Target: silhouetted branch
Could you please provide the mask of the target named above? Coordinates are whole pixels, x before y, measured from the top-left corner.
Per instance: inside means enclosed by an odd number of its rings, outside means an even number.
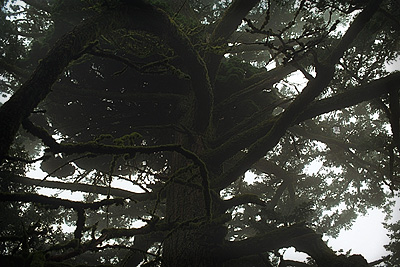
[[[342,109],[346,107],[352,106],[362,102],[376,98],[384,94],[388,94],[391,89],[395,88],[399,88],[400,80],[400,72],[396,72],[389,75],[383,78],[378,79],[364,85],[358,86],[352,89],[347,90],[343,93],[338,94],[334,96],[330,97],[310,103],[301,114],[297,118],[295,122],[296,124],[302,121],[313,118],[319,115],[333,111]]]
[[[343,255],[337,256],[325,243],[322,239],[322,236],[316,233],[311,229],[300,224],[297,224],[292,226],[279,228],[270,232],[253,237],[240,241],[228,242],[220,249],[216,253],[221,257],[229,259],[235,259],[250,255],[252,255],[287,247],[295,247],[297,251],[300,251],[308,254],[315,260],[318,266],[330,267],[339,266],[366,267],[368,266],[367,262],[361,255],[351,255],[349,258]]]
[[[127,155],[134,156],[136,153],[149,154],[166,151],[177,152],[188,159],[193,161],[195,165],[199,167],[204,198],[207,216],[211,217],[211,197],[209,183],[209,176],[207,168],[204,162],[194,153],[177,144],[172,144],[153,146],[129,146],[107,145],[95,142],[81,143],[59,143],[44,129],[35,125],[28,120],[23,120],[23,127],[35,136],[41,139],[45,145],[49,146],[49,147],[53,153],[64,153],[68,154],[79,153],[87,153],[87,152],[104,155],[108,154],[115,155]]]
[[[400,81],[400,73],[397,72],[371,82],[365,85],[359,86],[334,96],[312,102],[306,107],[302,113],[298,115],[292,125],[306,120],[331,111],[338,110],[369,100],[376,98],[384,94],[387,94],[391,89],[399,87]],[[252,138],[259,138],[266,135],[280,117],[279,116],[262,122],[258,125],[234,136],[226,141],[226,142],[214,150],[209,152],[210,162],[214,161],[211,159],[216,159],[231,157],[239,151],[247,146],[251,145]],[[226,178],[236,179],[243,171],[239,171],[237,175],[223,176]],[[225,180],[224,187],[230,184],[233,180],[229,181]],[[221,177],[221,183],[223,178]]]
[[[222,16],[220,20],[218,20],[212,34],[210,38],[210,44],[213,46],[225,44],[226,40],[230,37],[241,23],[243,18],[247,15],[250,10],[260,1],[258,0],[234,0]],[[206,61],[208,69],[210,80],[213,82],[215,78],[220,62],[223,57],[223,53],[215,54],[210,53],[206,57]]]
[[[30,193],[14,193],[0,192],[0,201],[17,201],[31,203],[38,203],[49,206],[51,208],[57,208],[61,206],[67,208],[72,208],[76,210],[81,209],[87,209],[96,210],[104,206],[107,206],[115,204],[120,205],[124,203],[124,199],[120,198],[110,199],[106,199],[98,202],[88,203],[74,201],[68,200],[36,194]]]
[[[264,206],[267,204],[256,195],[252,194],[240,194],[242,195],[238,195],[230,199],[222,201],[222,206],[223,210],[227,210],[233,207],[244,204],[251,203],[256,204]]]
[[[128,198],[136,202],[140,201],[144,201],[151,200],[156,198],[156,193],[140,193],[132,192],[127,190],[116,188],[111,188],[97,185],[76,183],[68,183],[56,181],[48,181],[40,179],[35,179],[4,172],[0,172],[0,176],[3,178],[9,179],[13,182],[20,183],[26,185],[34,185],[47,188],[63,189],[66,190],[83,192],[90,193],[94,193],[106,195],[111,195],[117,197],[124,198]]]

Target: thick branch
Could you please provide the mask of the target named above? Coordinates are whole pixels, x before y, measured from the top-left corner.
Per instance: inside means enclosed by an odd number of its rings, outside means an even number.
[[[212,34],[211,38],[211,42],[219,42],[217,41],[225,42],[226,39],[229,38],[241,23],[243,19],[248,13],[260,0],[235,0],[229,7],[225,12],[221,19],[218,21],[216,26]]]
[[[235,0],[229,7],[221,18],[217,23],[211,36],[210,42],[213,46],[218,45],[225,44],[227,39],[232,35],[240,24],[241,24],[242,20],[248,13],[260,0]],[[216,75],[220,62],[224,55],[209,54],[206,60],[211,81],[213,81]]]
[[[71,95],[71,94],[80,98],[87,98],[94,99],[92,98],[106,99],[119,100],[141,102],[146,102],[171,103],[177,103],[182,100],[182,95],[171,93],[142,93],[124,92],[124,93],[99,90],[92,88],[78,86],[74,85],[68,86],[60,84],[55,84],[55,90],[58,90],[57,94],[67,95]]]
[[[149,200],[156,199],[156,194],[152,193],[137,193],[122,189],[116,188],[111,188],[102,186],[85,184],[77,183],[69,183],[54,181],[50,181],[20,176],[2,172],[0,172],[0,177],[4,176],[8,177],[12,176],[11,181],[19,183],[26,185],[34,185],[42,187],[60,189],[90,193],[94,193],[106,195],[110,195],[121,198],[128,198],[134,201],[145,201]]]
[[[124,5],[91,19],[86,20],[60,39],[41,62],[28,81],[24,83],[21,87],[0,109],[0,162],[3,161],[22,121],[28,117],[32,111],[49,93],[53,84],[68,64],[82,55],[89,43],[95,41],[99,35],[109,30],[114,30],[125,27],[134,30],[146,30],[159,35],[167,41],[180,57],[184,58],[192,81],[192,86],[196,97],[195,126],[196,130],[204,131],[208,128],[211,117],[213,98],[205,64],[200,57],[188,39],[170,19],[166,13],[160,10],[139,1],[135,1],[129,6]]]
[[[235,103],[240,100],[244,99],[249,96],[264,89],[268,89],[272,87],[272,85],[280,81],[288,75],[296,71],[298,69],[291,64],[286,64],[288,65],[283,65],[273,69],[269,71],[254,75],[247,80],[245,80],[245,84],[248,84],[248,87],[232,95],[228,98],[219,104],[216,108],[218,110],[226,108],[227,105]]]
[[[39,203],[50,206],[53,208],[57,208],[61,206],[68,208],[72,208],[76,210],[81,209],[89,209],[96,210],[104,206],[107,206],[115,204],[122,204],[124,199],[119,198],[111,199],[107,199],[97,202],[90,203],[86,203],[68,200],[45,196],[37,194],[27,193],[12,193],[0,192],[0,201],[15,201],[28,202]]]
[[[393,73],[388,76],[371,82],[367,84],[344,92],[335,96],[313,102],[306,107],[302,113],[298,116],[293,124],[297,124],[308,119],[310,119],[322,114],[336,110],[339,110],[369,100],[376,98],[384,94],[387,94],[392,88],[399,88],[400,80],[400,73]],[[214,150],[209,152],[208,157],[211,164],[219,163],[231,157],[242,149],[250,145],[253,140],[261,137],[272,128],[277,118],[272,118],[272,119],[264,121],[258,125],[232,137],[219,147]],[[229,183],[228,181],[225,184],[226,187]]]
[[[118,28],[115,22],[119,21],[119,12],[114,11],[92,19],[76,27],[70,32],[63,36],[50,51],[44,60],[42,60],[37,68],[30,78],[21,87],[0,109],[0,119],[1,123],[0,138],[0,163],[8,152],[10,146],[23,119],[27,118],[31,112],[46,96],[50,91],[52,85],[68,64],[73,60],[79,57],[89,43],[97,38],[101,32],[100,30],[106,30],[114,28]]]
[[[297,237],[300,237],[309,234],[314,234],[314,231],[308,228],[301,226],[296,225],[289,227],[279,228],[270,232],[252,237],[245,240],[232,242],[228,242],[218,253],[222,257],[228,259],[232,259],[239,258],[250,255],[257,254],[285,247],[289,241]]]
[[[311,102],[295,120],[294,125],[306,120],[331,111],[338,110],[369,100],[376,98],[384,94],[389,93],[392,88],[399,88],[400,80],[400,73],[393,73],[388,76],[373,81],[365,85],[359,86],[353,89],[347,90],[342,90],[345,92],[335,96],[320,100]],[[264,121],[258,125],[242,132],[225,141],[222,145],[208,154],[213,164],[221,164],[224,159],[231,157],[240,150],[250,145],[253,140],[262,136],[271,129],[277,118]]]
[[[262,109],[256,112],[251,116],[244,119],[238,124],[234,126],[219,136],[216,140],[211,143],[213,148],[214,147],[220,146],[228,140],[233,137],[238,135],[252,128],[257,126],[267,118],[271,116],[272,112],[276,107],[280,107],[284,108],[293,100],[289,99],[280,99],[273,102],[266,106]],[[221,158],[221,162],[224,160]],[[218,162],[213,162],[216,163]]]
[[[376,7],[382,1],[372,1],[359,15],[350,27],[348,31],[338,45],[331,54],[327,61],[329,65],[317,67],[317,75],[315,79],[309,82],[302,92],[273,124],[269,125],[265,123],[262,124],[263,128],[269,128],[268,134],[261,138],[248,149],[248,153],[228,172],[224,174],[220,177],[219,182],[214,183],[216,188],[224,188],[247,170],[260,158],[269,150],[277,144],[287,128],[296,123],[320,114],[315,114],[307,118],[304,114],[311,114],[303,109],[308,105],[329,83],[333,76],[334,68],[335,64],[343,53],[357,34],[368,21],[367,18],[369,18],[374,14]],[[353,99],[347,99],[343,103],[355,104],[372,98],[374,94],[368,95],[368,99],[363,99],[366,94],[360,91],[356,91],[362,97]],[[365,86],[376,94],[377,88],[371,88],[371,83]],[[336,109],[346,107],[342,105],[335,103]],[[232,153],[232,143],[228,143],[227,147]],[[320,104],[319,107],[327,112],[332,110],[327,110],[327,106],[322,107]],[[377,83],[384,81],[389,82],[384,78],[377,81]],[[349,37],[348,33],[353,34],[352,38]],[[254,130],[258,131],[261,127],[258,127]],[[246,143],[241,140],[240,145]],[[315,103],[322,103],[322,100]],[[355,90],[351,90],[353,94]],[[250,136],[254,139],[254,135]],[[341,97],[345,94],[340,94]]]
[[[350,148],[354,147],[354,144],[349,144],[342,140],[339,140],[335,138],[324,135],[322,131],[317,130],[308,131],[302,127],[295,126],[290,129],[291,132],[295,134],[303,137],[308,139],[320,141],[320,142],[324,143],[330,147],[335,146],[335,147],[339,147],[344,151],[349,151],[349,147]]]
[[[265,252],[286,247],[294,247],[299,251],[304,252],[311,256],[316,262],[318,266],[330,267],[337,266],[344,266],[349,267],[354,266],[362,267],[368,265],[364,258],[358,255],[353,255],[348,258],[344,256],[337,256],[323,241],[320,235],[317,234],[311,229],[301,225],[295,225],[283,228],[279,228],[273,231],[254,237],[249,238],[245,240],[233,242],[228,242],[224,247],[217,251],[218,254],[225,259],[233,259]]]
[[[391,114],[391,116],[390,120],[393,136],[393,142],[395,146],[397,146],[400,152],[400,125],[399,127],[400,121],[399,94],[399,92],[398,88],[395,88],[389,92],[389,103]]]
[[[362,102],[376,98],[384,94],[389,93],[391,89],[396,88],[400,88],[400,72],[396,72],[385,77],[371,82],[365,85],[354,88],[355,89],[348,90],[343,93],[324,99],[312,102],[302,113],[295,121],[296,124],[300,122],[317,116],[326,113],[336,110],[342,109],[346,107],[352,106]]]
[[[362,12],[358,15],[344,35],[339,43],[335,48],[328,58],[327,63],[332,66],[337,63],[352,42],[357,36],[364,27],[371,19],[372,17],[379,8],[379,7],[383,0],[370,0]]]
[[[188,159],[193,161],[199,168],[200,174],[202,179],[201,183],[203,191],[207,217],[211,217],[211,196],[209,184],[209,176],[207,168],[204,162],[194,153],[177,144],[170,144],[154,146],[128,146],[108,145],[94,142],[82,143],[57,143],[43,128],[35,126],[32,122],[26,119],[23,123],[24,128],[28,130],[32,134],[42,140],[45,145],[49,146],[53,153],[61,153],[72,154],[76,153],[80,154],[90,152],[90,153],[106,155],[106,154],[115,155],[123,155],[128,154],[133,156],[137,153],[147,154],[151,154],[165,151],[176,152]]]
[[[102,235],[97,239],[93,239],[87,242],[82,244],[75,249],[71,251],[67,251],[66,253],[49,256],[47,260],[52,261],[60,262],[82,254],[86,252],[86,251],[95,250],[99,248],[98,246],[102,244],[104,241],[120,237],[129,237],[157,232],[162,239],[164,235],[161,231],[168,230],[161,222],[157,222],[162,225],[161,227],[157,224],[151,221],[144,226],[140,228],[122,229],[114,229],[116,228],[105,229],[102,231]]]
[[[158,221],[158,219],[153,220],[155,221],[150,221],[149,223],[144,226],[140,228],[129,228],[131,229],[121,228],[117,229],[115,228],[111,228],[103,229],[102,231],[102,235],[106,237],[106,239],[117,238],[126,237],[130,237],[138,235],[142,235],[151,233],[156,232],[161,232],[166,231],[171,229],[169,225],[168,225],[162,221]]]

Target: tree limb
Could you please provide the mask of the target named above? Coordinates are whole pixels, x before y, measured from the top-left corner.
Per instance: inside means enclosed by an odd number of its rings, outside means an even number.
[[[396,72],[389,75],[383,78],[378,79],[371,82],[365,85],[359,86],[351,90],[347,90],[343,93],[327,98],[310,103],[295,121],[296,124],[300,122],[317,116],[326,113],[336,110],[342,109],[346,107],[352,106],[362,102],[376,98],[384,94],[387,94],[391,89],[396,88],[400,88],[400,72]]]
[[[48,261],[53,261],[58,262],[63,261],[82,254],[86,252],[86,251],[90,251],[97,250],[102,243],[107,240],[115,238],[124,237],[130,237],[139,235],[143,235],[156,232],[163,236],[162,231],[167,230],[161,220],[154,223],[150,222],[144,226],[140,228],[120,229],[111,228],[107,229],[103,229],[100,237],[96,239],[93,239],[84,243],[80,245],[72,251],[68,251],[64,254],[60,254],[52,255],[47,258]]]
[[[297,118],[293,124],[297,124],[308,119],[310,119],[322,114],[347,107],[352,106],[365,101],[373,99],[387,93],[394,88],[399,88],[400,80],[400,73],[397,72],[380,79],[375,80],[365,85],[360,86],[331,97],[311,102]],[[250,145],[252,140],[262,137],[266,133],[270,131],[275,122],[279,117],[277,117],[264,121],[258,125],[234,136],[228,140],[219,147],[208,153],[211,162],[217,162],[222,158],[232,157],[235,154],[242,149]],[[229,184],[227,180],[225,185],[226,186]]]
[[[26,185],[34,185],[42,187],[60,189],[90,193],[94,193],[106,195],[110,195],[121,198],[128,198],[134,201],[144,201],[156,199],[156,194],[151,192],[152,193],[137,193],[122,189],[116,188],[111,188],[102,186],[86,184],[76,183],[69,183],[54,181],[50,181],[39,179],[35,179],[3,172],[0,172],[0,176],[3,177],[7,176],[7,178],[12,177],[10,181],[20,183]]]
[[[210,42],[209,43],[213,46],[218,45],[225,44],[227,39],[231,36],[240,24],[241,24],[242,20],[248,13],[260,0],[234,0],[217,23],[210,38]],[[206,59],[207,65],[211,81],[214,81],[217,72],[219,67],[220,62],[223,58],[223,54],[207,54]]]
[[[276,119],[268,132],[249,147],[247,152],[237,163],[237,164],[228,171],[220,176],[214,185],[216,189],[221,189],[227,186],[245,172],[268,151],[276,145],[289,127],[295,123],[297,118],[306,106],[318,96],[329,83],[333,77],[335,64],[337,63],[356,35],[361,31],[363,27],[369,20],[379,6],[381,1],[372,1],[367,6],[356,18],[338,45],[333,51],[326,61],[327,65],[317,65],[317,75],[315,79],[311,80],[303,90],[280,116]]]
[[[353,255],[348,258],[342,255],[338,256],[325,244],[320,235],[316,233],[311,229],[302,225],[295,225],[288,227],[283,227],[264,234],[249,238],[245,240],[232,242],[227,242],[221,249],[217,250],[217,255],[226,259],[233,259],[265,252],[286,247],[294,247],[299,251],[304,252],[311,256],[316,262],[318,266],[331,267],[337,266],[356,267],[363,267],[368,265],[365,259],[358,255]]]
[[[226,200],[223,201],[221,205],[223,210],[225,210],[225,211],[233,207],[244,204],[250,203],[257,204],[263,206],[267,205],[266,204],[264,201],[257,197],[259,196],[252,194],[240,194],[242,195],[238,195],[230,199]]]
[[[277,83],[290,74],[298,69],[291,64],[286,64],[288,65],[283,65],[273,69],[269,71],[254,75],[244,82],[248,85],[248,86],[242,90],[235,93],[226,99],[222,102],[217,105],[216,110],[220,110],[225,109],[227,105],[236,103],[238,101],[243,99],[256,92],[260,92],[264,89],[271,88],[273,84]]]
[[[211,88],[205,64],[189,40],[170,19],[166,13],[140,1],[135,1],[128,4],[86,20],[61,38],[57,42],[42,61],[32,75],[10,99],[0,107],[0,119],[1,123],[0,140],[0,163],[3,161],[22,121],[28,117],[32,111],[49,93],[53,84],[70,62],[78,58],[85,53],[85,49],[103,33],[109,30],[115,30],[119,28],[127,28],[133,30],[146,30],[164,37],[178,55],[185,59],[196,99],[195,122],[194,128],[203,133],[209,126],[212,111],[213,99]]]
[[[201,184],[204,196],[207,217],[211,217],[211,196],[209,184],[209,176],[206,164],[194,153],[186,149],[179,144],[170,144],[154,146],[130,146],[108,145],[94,142],[82,143],[59,143],[54,140],[53,137],[48,134],[46,130],[40,127],[36,126],[28,120],[24,120],[23,125],[29,132],[43,141],[43,143],[49,147],[53,153],[61,153],[72,154],[76,153],[80,154],[90,152],[90,153],[106,155],[106,154],[115,155],[123,155],[127,154],[133,156],[137,153],[150,154],[166,151],[177,152],[188,159],[193,161],[199,168],[201,178]]]
[[[389,93],[389,97],[390,115],[391,113],[390,121],[392,130],[393,138],[393,142],[394,146],[398,146],[397,147],[400,152],[400,125],[399,127],[400,121],[399,95],[399,91],[398,88],[393,88]]]
[[[322,114],[352,106],[365,101],[373,99],[385,94],[389,93],[392,88],[399,88],[400,80],[400,73],[397,72],[363,85],[347,90],[342,90],[345,92],[324,99],[311,102],[297,118],[293,124],[297,124],[301,122],[315,117]],[[208,156],[213,164],[221,164],[224,159],[232,156],[242,149],[250,145],[253,140],[261,137],[267,133],[278,118],[276,117],[261,122],[257,125],[253,127],[236,134],[230,138],[225,140],[225,142],[213,150],[208,152]]]
[[[72,208],[76,210],[81,209],[89,209],[96,210],[104,206],[107,206],[115,204],[123,204],[123,198],[107,199],[98,202],[88,203],[74,201],[68,200],[36,194],[30,193],[12,193],[0,192],[0,201],[15,201],[28,202],[39,203],[50,206],[53,208],[57,208],[61,206],[68,208]]]

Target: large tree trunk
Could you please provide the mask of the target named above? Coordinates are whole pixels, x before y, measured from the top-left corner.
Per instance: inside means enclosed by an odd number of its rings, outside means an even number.
[[[224,237],[223,226],[215,225],[206,222],[200,217],[204,215],[204,206],[202,201],[202,192],[198,190],[182,185],[174,184],[169,188],[167,198],[170,212],[174,206],[173,214],[168,215],[170,222],[175,220],[180,223],[169,235],[165,240],[163,254],[163,262],[164,266],[221,266],[221,264],[215,256],[212,250],[217,246],[222,244]]]
[[[177,174],[167,189],[167,199],[166,218],[169,223],[176,225],[165,240],[163,248],[163,266],[222,266],[213,252],[216,247],[221,246],[224,240],[226,232],[226,228],[222,223],[218,223],[207,216],[207,206],[204,194],[204,189],[201,185],[201,177],[197,166],[188,167],[187,162],[182,156],[176,155],[173,159],[172,163],[175,175]],[[202,142],[199,137],[195,142],[187,138],[179,137],[178,142],[196,153],[200,154],[203,148]],[[211,212],[213,219],[220,214],[216,213],[215,206]],[[187,181],[188,185],[182,184],[182,181]]]

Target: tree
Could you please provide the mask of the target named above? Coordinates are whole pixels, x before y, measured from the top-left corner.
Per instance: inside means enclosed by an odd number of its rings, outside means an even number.
[[[389,212],[392,206],[391,197],[398,192],[400,151],[399,122],[399,95],[400,73],[386,71],[385,64],[398,58],[399,32],[399,9],[397,1],[257,1],[253,0],[215,1],[196,1],[50,0],[46,1],[24,0],[24,4],[13,1],[2,1],[1,20],[3,31],[0,35],[2,92],[11,97],[0,107],[1,208],[7,219],[2,221],[1,239],[2,265],[51,266],[137,265],[194,266],[369,266],[362,255],[337,255],[321,238],[322,234],[336,235],[340,229],[350,227],[355,218],[373,206]],[[84,201],[74,201],[41,194],[36,187],[54,188],[84,193]],[[279,249],[293,247],[311,256],[308,264],[284,260]],[[36,161],[49,176],[42,180],[26,177],[26,168]],[[305,170],[313,163],[321,165],[320,171],[313,174]],[[66,224],[74,226],[74,233],[62,233],[60,226]],[[130,182],[130,189],[115,188],[117,181]],[[244,178],[251,171],[256,177],[253,183]],[[293,81],[293,77],[303,78],[303,86]],[[396,265],[396,254],[387,261]]]

